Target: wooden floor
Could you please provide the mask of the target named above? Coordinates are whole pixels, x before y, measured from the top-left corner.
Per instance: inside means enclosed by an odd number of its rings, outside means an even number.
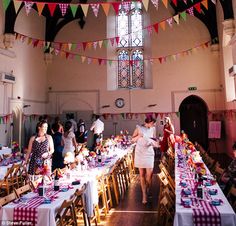
[[[158,168],[159,162],[159,155],[155,162],[154,175],[153,175],[151,192],[152,194],[152,198],[149,198],[149,202],[147,205],[143,205],[141,201],[142,201],[141,190],[139,178],[139,175],[137,174],[130,185],[124,198],[116,208],[112,208],[108,216],[99,223],[99,226],[123,226],[121,225],[130,226],[158,226],[157,211],[157,203],[159,192],[159,183],[156,175],[159,171],[159,166]],[[225,154],[211,154],[212,157],[219,161],[222,167],[226,167],[231,161],[230,157]]]
[[[157,203],[159,191],[159,182],[156,175],[159,170],[159,160],[156,158],[155,163],[154,174],[152,180],[151,192],[152,196],[148,200],[148,204],[142,204],[142,199],[139,175],[137,174],[132,181],[130,185],[124,198],[116,208],[111,209],[110,213],[103,222],[99,223],[99,226],[123,226],[121,225],[130,226],[158,226],[157,211]]]

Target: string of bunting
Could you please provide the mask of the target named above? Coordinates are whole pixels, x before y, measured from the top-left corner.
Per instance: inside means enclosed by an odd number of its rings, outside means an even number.
[[[79,62],[84,63],[90,64],[107,65],[111,66],[113,63],[118,62],[118,59],[108,59],[89,56],[73,53],[66,51],[58,49],[50,48],[50,53],[57,56],[66,57],[66,59],[77,59]],[[193,47],[179,52],[174,54],[164,56],[148,58],[144,58],[144,62],[147,61],[151,63],[155,63],[159,62],[160,64],[165,63],[171,61],[175,61],[181,57],[183,57],[191,55],[198,50],[208,48],[211,42],[212,41],[207,41],[205,42],[197,45]],[[40,45],[35,45],[35,43],[39,43],[40,40],[18,34],[17,36],[16,34],[16,40],[20,40],[23,44],[25,41],[28,45],[32,45],[34,47],[43,47],[43,43],[42,41]],[[134,64],[138,64],[142,62],[138,60],[125,60],[121,62],[133,65]]]
[[[6,124],[10,122],[12,117],[12,114],[6,114],[8,115],[4,115],[0,116],[0,124]]]
[[[100,8],[102,8],[106,16],[108,16],[111,6],[112,6],[116,14],[118,14],[120,4],[121,5],[125,6],[124,7],[129,9],[130,6],[132,2],[142,2],[144,7],[147,12],[148,9],[150,0],[134,1],[111,2],[87,3],[74,3],[52,2],[42,2],[32,1],[6,0],[2,0],[4,10],[6,11],[11,1],[13,1],[16,14],[23,3],[24,5],[27,16],[30,13],[35,3],[35,6],[36,4],[38,14],[41,15],[45,7],[49,10],[51,16],[53,16],[56,9],[58,8],[60,11],[62,16],[64,17],[66,13],[70,10],[74,18],[76,14],[79,6],[82,10],[84,14],[85,18],[87,16],[89,8],[91,8],[96,18],[98,16]],[[172,2],[176,7],[180,1],[180,0],[151,0],[152,3],[154,7],[158,10],[159,6],[159,2],[161,1],[166,8],[168,8],[168,2]],[[203,4],[207,7],[208,7],[208,1],[210,1],[216,4],[216,0],[202,0]],[[185,4],[187,4],[187,0],[182,0]],[[195,0],[191,0],[192,3]]]
[[[154,118],[162,120],[165,117],[169,117],[173,118],[176,117],[180,118],[180,112],[149,112],[147,113],[103,113],[102,116],[105,120],[113,119],[117,120],[121,119],[125,119],[129,120],[134,119],[145,119],[145,117],[150,116]],[[223,110],[221,111],[209,111],[208,113],[208,117],[213,120],[236,120],[236,110]],[[31,122],[34,121],[38,121],[41,115],[35,114],[31,114],[33,115],[23,115],[23,121],[28,120]],[[9,122],[12,116],[11,114],[3,116],[0,116],[0,122],[5,122],[5,123]],[[51,122],[55,117],[55,115],[48,115],[48,118]]]
[[[85,51],[87,47],[87,49],[91,50],[92,49],[96,50],[99,46],[99,48],[106,47],[106,48],[110,45],[112,48],[114,45],[118,45],[121,38],[130,38],[130,36],[143,30],[148,33],[150,37],[153,33],[153,31],[158,34],[159,30],[159,26],[164,32],[166,29],[166,23],[171,29],[173,26],[174,22],[178,25],[179,25],[181,20],[186,21],[187,19],[187,13],[192,16],[196,16],[194,14],[194,8],[199,13],[203,12],[200,6],[204,6],[206,10],[207,8],[208,10],[208,5],[204,3],[208,1],[209,0],[201,0],[203,1],[197,3],[183,11],[173,16],[167,18],[159,22],[156,22],[152,24],[145,26],[145,27],[135,31],[134,32],[125,34],[119,37],[104,38],[104,39],[97,40],[83,41],[79,41],[75,43],[69,42],[52,42],[31,38],[33,39],[28,41],[33,43],[34,47],[37,47],[37,45],[43,45],[45,49],[49,49],[51,53],[52,49],[63,50],[71,51],[76,50],[81,50]],[[24,39],[25,35],[19,33],[15,33],[20,36],[18,37]],[[212,40],[213,43],[217,41],[218,40]]]

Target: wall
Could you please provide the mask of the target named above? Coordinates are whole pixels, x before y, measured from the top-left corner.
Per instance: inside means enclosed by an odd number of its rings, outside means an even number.
[[[17,116],[15,127],[19,129],[14,130],[13,134],[10,133],[10,120],[7,125],[0,125],[0,143],[8,146],[13,138],[21,143],[21,135],[24,136],[21,132],[22,128],[21,121],[21,114],[43,114],[46,110],[47,93],[46,92],[47,85],[46,72],[46,66],[44,62],[44,55],[42,49],[34,48],[26,43],[23,43],[19,41],[15,41],[12,49],[6,50],[1,48],[0,61],[0,71],[10,73],[12,72],[16,79],[16,84],[0,83],[0,93],[3,94],[0,98],[1,102],[0,107],[0,115],[10,114],[14,111],[18,111],[20,112]],[[43,39],[44,35],[45,23],[44,19],[32,10],[28,17],[26,15],[25,10],[23,7],[17,18],[15,25],[15,31],[28,36]],[[2,8],[2,4],[0,4],[0,25],[1,37],[4,33],[4,23],[5,19],[4,11]],[[27,108],[23,108],[24,105],[31,105]],[[3,43],[1,43],[0,47],[3,47]]]
[[[151,87],[144,90],[135,89],[129,90],[121,90],[111,89],[112,85],[116,84],[115,75],[117,68],[115,64],[111,66],[99,66],[96,64],[86,62],[82,63],[77,59],[70,60],[60,56],[54,56],[53,62],[48,68],[48,82],[50,101],[48,108],[49,114],[60,114],[62,110],[62,100],[64,95],[64,101],[71,95],[67,108],[73,111],[82,111],[87,109],[87,105],[79,104],[79,101],[88,104],[94,112],[103,114],[107,113],[118,114],[131,112],[132,113],[163,112],[164,113],[173,112],[178,112],[180,103],[189,95],[193,94],[201,97],[207,104],[210,111],[220,110],[224,109],[224,92],[222,92],[222,83],[220,67],[219,51],[214,51],[210,48],[196,50],[190,55],[183,57],[179,57],[174,61],[164,63],[154,62],[147,71],[148,75],[151,79]],[[160,27],[157,35],[154,31],[150,37],[147,33],[145,39],[145,51],[152,57],[157,57],[171,55],[183,51],[210,40],[210,36],[208,31],[204,24],[194,17],[187,15],[187,22],[181,21],[178,26],[175,22],[171,29],[167,24],[164,32]],[[72,42],[101,40],[115,36],[115,19],[113,10],[110,10],[108,19],[101,10],[97,19],[90,10],[89,11],[84,29],[80,29],[76,21],[71,22],[62,29],[56,37],[56,41]],[[173,12],[170,7],[166,10],[160,2],[160,7],[157,14],[156,9],[150,4],[148,15],[145,15],[149,24],[153,24],[171,16]],[[111,47],[107,48],[102,47],[95,50],[77,51],[75,52],[86,56],[115,59],[115,49]],[[137,120],[135,122],[120,118],[117,125],[115,120],[110,120],[107,127],[110,134],[113,133],[115,126],[120,129],[124,124],[130,132],[133,130]],[[119,96],[125,99],[125,106],[122,108],[116,108],[115,101]],[[180,131],[178,117],[173,119],[178,132]],[[196,86],[197,90],[192,92],[188,91],[189,86]],[[147,107],[151,104],[157,104],[153,107]],[[142,122],[143,118],[139,118],[137,122]]]

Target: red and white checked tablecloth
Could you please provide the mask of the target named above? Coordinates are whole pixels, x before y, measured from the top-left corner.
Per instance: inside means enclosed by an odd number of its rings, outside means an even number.
[[[216,207],[211,205],[208,201],[202,200],[200,202],[199,200],[201,207],[202,205],[202,209],[193,209],[193,221],[195,226],[221,226],[221,217],[219,212],[217,208]]]
[[[22,203],[18,204],[14,209],[13,218],[14,222],[31,222],[30,226],[31,225],[35,226],[37,223],[38,214],[37,207],[44,203],[44,197],[41,197],[37,196],[37,197],[30,199],[26,204]],[[55,192],[51,190],[53,189],[51,188],[47,190],[46,195],[49,198],[51,198],[56,195],[59,191]]]

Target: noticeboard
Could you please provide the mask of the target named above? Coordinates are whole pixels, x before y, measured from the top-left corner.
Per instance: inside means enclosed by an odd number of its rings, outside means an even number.
[[[221,121],[209,121],[208,137],[210,139],[220,139],[221,137]]]

